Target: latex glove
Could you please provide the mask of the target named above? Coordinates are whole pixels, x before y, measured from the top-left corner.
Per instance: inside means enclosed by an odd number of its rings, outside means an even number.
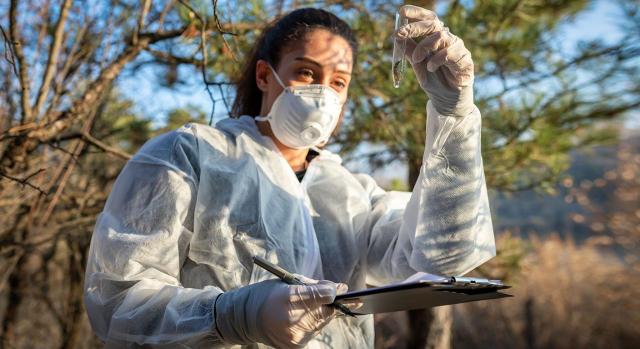
[[[395,34],[398,38],[406,40],[406,58],[411,64],[422,89],[426,92],[437,111],[444,116],[466,116],[474,109],[473,96],[474,67],[470,52],[466,48],[462,40],[450,33],[434,12],[420,7],[409,5],[403,5],[399,10],[400,15],[409,19],[409,24],[400,27]]]
[[[312,285],[289,285],[279,280],[268,280],[242,287],[222,294],[215,301],[215,319],[217,329],[225,342],[236,344],[262,343],[279,348],[296,348],[303,347],[326,325],[337,315],[336,308],[327,305],[334,301],[336,294],[346,292],[347,285],[324,280],[319,281],[306,278],[305,282],[317,282]]]

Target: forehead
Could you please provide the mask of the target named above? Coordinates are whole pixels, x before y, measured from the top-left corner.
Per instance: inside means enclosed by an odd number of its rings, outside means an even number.
[[[311,59],[332,70],[341,70],[351,72],[353,63],[353,55],[352,50],[349,44],[342,36],[335,34],[323,29],[316,29],[307,33],[302,40],[290,43],[283,52],[281,63],[291,61],[297,57],[306,57]]]

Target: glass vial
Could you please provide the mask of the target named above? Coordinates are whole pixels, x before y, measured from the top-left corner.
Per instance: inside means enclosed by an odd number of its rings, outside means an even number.
[[[406,47],[406,40],[394,37],[393,52],[392,65],[391,69],[393,84],[395,88],[399,87],[405,71],[406,67],[405,51]],[[395,25],[394,32],[404,25],[408,24],[408,19],[403,17],[396,11],[395,20]]]

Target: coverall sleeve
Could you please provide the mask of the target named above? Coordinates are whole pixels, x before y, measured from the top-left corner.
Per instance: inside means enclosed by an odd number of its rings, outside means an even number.
[[[360,177],[361,182],[370,194],[372,210],[364,231],[367,241],[367,283],[375,286],[402,280],[417,272],[424,272],[440,275],[463,275],[495,256],[495,244],[481,154],[481,115],[477,108],[465,117],[446,117],[439,114],[429,101],[427,105],[427,126],[425,150],[419,177],[411,193],[386,192],[376,185],[371,177]]]
[[[180,282],[180,270],[185,258],[192,227],[197,177],[197,141],[185,128],[152,139],[128,162],[117,179],[94,229],[85,279],[85,304],[94,332],[111,347],[130,347],[144,344],[153,347],[211,347],[221,343],[213,321],[214,299],[223,291],[214,287],[199,289],[183,288]]]

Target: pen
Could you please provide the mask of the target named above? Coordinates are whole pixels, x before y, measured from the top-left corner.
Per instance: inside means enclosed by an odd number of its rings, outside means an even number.
[[[253,262],[264,269],[275,275],[279,278],[284,282],[291,285],[308,285],[299,278],[294,274],[287,271],[281,267],[271,263],[264,259],[258,256],[253,256]],[[334,302],[330,305],[333,306],[339,310],[344,314],[352,317],[356,317],[347,307],[342,304]]]

